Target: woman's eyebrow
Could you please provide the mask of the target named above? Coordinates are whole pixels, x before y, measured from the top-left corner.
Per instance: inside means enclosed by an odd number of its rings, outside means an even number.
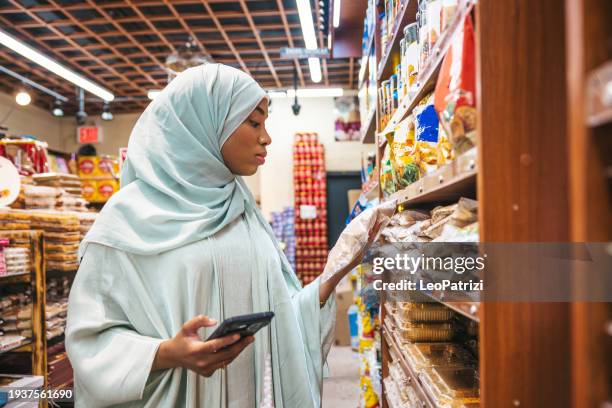
[[[254,110],[257,110],[260,114],[265,116],[265,113],[263,109],[258,106],[254,108],[256,109]]]

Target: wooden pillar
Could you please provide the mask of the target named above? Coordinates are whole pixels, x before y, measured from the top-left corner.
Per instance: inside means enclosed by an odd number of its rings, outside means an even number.
[[[478,91],[479,125],[479,162],[478,187],[480,233],[482,242],[567,242],[569,226],[567,164],[566,91],[564,5],[557,0],[480,0],[477,7]],[[571,401],[570,328],[570,305],[566,303],[501,303],[487,302],[482,309],[480,329],[480,368],[482,407],[568,407]],[[500,282],[512,282],[511,272],[489,269],[485,280],[494,276]]]

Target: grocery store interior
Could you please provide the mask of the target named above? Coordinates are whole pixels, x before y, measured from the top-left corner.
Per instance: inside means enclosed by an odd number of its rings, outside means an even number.
[[[379,233],[377,243],[610,243],[612,237],[612,2],[603,0],[0,0],[0,407],[40,406],[7,389],[74,390],[74,373],[64,345],[69,292],[79,268],[78,247],[109,199],[119,191],[122,166],[129,154],[128,141],[139,116],[181,71],[204,64],[225,64],[250,74],[269,95],[269,115],[264,126],[271,138],[264,165],[244,179],[302,285],[308,285],[323,273],[330,252],[348,223],[363,212],[394,201],[395,213]],[[612,305],[609,301],[485,302],[477,298],[455,301],[426,292],[427,301],[399,299],[372,288],[372,266],[368,258],[342,278],[335,291],[336,309],[335,341],[327,359],[330,375],[323,380],[321,406],[334,408],[487,407],[612,407]],[[488,267],[483,278],[509,285],[520,271]],[[582,265],[571,275],[570,292],[589,285],[588,266]],[[73,406],[66,393],[40,405]]]

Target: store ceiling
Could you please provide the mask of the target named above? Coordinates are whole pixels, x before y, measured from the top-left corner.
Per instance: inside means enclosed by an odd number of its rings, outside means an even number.
[[[114,113],[141,111],[150,102],[146,97],[148,90],[163,88],[167,81],[167,74],[163,67],[166,57],[183,46],[190,38],[196,38],[199,50],[216,62],[227,64],[248,72],[265,88],[292,88],[294,68],[297,68],[299,86],[337,86],[347,88],[356,88],[359,62],[354,58],[330,59],[322,61],[323,79],[320,84],[314,84],[310,79],[307,61],[281,60],[279,52],[282,47],[305,47],[295,0],[87,0],[83,1],[69,0],[0,0],[0,27],[35,48],[112,91],[119,100],[110,104]],[[75,90],[73,85],[5,48],[0,46],[0,64],[69,98],[68,114],[75,111]],[[14,93],[20,84],[10,77],[0,73],[0,86],[4,92]],[[48,109],[53,101],[50,96],[32,91],[35,104]],[[328,16],[322,29],[316,28],[320,48],[327,45]],[[86,111],[93,114],[102,110],[102,103],[94,98],[87,101]],[[319,0],[311,0],[314,13],[313,17],[318,23]],[[329,15],[329,0],[323,0],[324,15]]]

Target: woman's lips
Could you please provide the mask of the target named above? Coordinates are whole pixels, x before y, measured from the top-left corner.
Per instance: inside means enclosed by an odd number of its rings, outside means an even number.
[[[255,155],[257,161],[259,165],[261,165],[265,164],[265,155]]]

